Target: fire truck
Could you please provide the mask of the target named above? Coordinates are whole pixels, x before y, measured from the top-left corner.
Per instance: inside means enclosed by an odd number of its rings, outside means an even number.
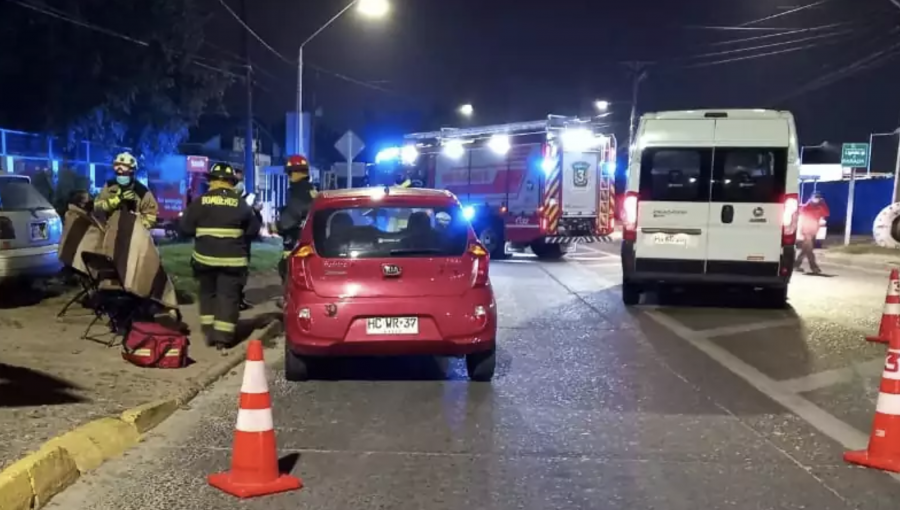
[[[616,152],[615,136],[600,132],[600,126],[590,120],[550,115],[547,120],[451,129],[405,135],[403,146],[382,150],[368,171],[369,185],[388,186],[409,180],[413,186],[448,190],[457,196],[481,241],[495,258],[529,249],[542,260],[560,258],[578,243],[608,242],[614,229],[615,206],[614,183]]]

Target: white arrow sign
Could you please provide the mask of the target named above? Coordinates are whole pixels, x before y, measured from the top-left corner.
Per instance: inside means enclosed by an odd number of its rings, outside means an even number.
[[[363,142],[352,130],[348,130],[335,144],[336,149],[347,159],[347,189],[352,188],[352,163],[354,158],[363,150],[365,146]]]

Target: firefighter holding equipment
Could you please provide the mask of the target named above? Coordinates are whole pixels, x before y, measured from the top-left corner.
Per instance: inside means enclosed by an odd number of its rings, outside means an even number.
[[[201,323],[207,344],[222,348],[232,345],[239,315],[242,295],[248,272],[250,245],[249,239],[256,237],[259,233],[260,223],[248,204],[241,197],[235,186],[238,181],[234,168],[224,163],[216,163],[209,170],[209,190],[191,203],[182,219],[182,230],[184,235],[195,238],[192,262],[195,276],[199,284],[199,303]]]
[[[285,206],[281,212],[278,224],[278,230],[283,240],[283,256],[279,266],[279,271],[283,282],[286,278],[287,258],[299,240],[301,228],[308,214],[313,201],[317,193],[310,181],[308,160],[303,156],[290,156],[285,167],[285,171],[289,177],[290,184],[288,198]]]
[[[116,177],[105,184],[94,203],[95,209],[109,216],[117,210],[124,208],[133,212],[138,215],[143,226],[149,230],[155,225],[159,211],[159,206],[151,191],[134,177],[137,169],[137,161],[133,155],[126,151],[116,156],[113,165]]]

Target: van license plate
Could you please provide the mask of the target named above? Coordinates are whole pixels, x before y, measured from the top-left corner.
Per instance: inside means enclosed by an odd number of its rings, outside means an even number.
[[[687,236],[682,234],[654,234],[654,244],[659,245],[664,245],[687,246],[688,242]]]
[[[418,334],[419,330],[417,317],[378,317],[376,318],[368,318],[366,322],[367,334],[372,335],[413,335]]]

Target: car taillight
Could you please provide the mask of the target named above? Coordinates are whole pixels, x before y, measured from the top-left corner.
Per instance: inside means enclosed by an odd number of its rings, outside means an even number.
[[[7,217],[0,216],[0,240],[11,240],[15,239],[15,230],[12,221]]]
[[[622,205],[623,239],[627,241],[636,241],[637,235],[638,212],[639,198],[638,194],[634,192],[627,192]]]
[[[789,194],[784,197],[783,203],[784,209],[782,223],[782,246],[788,246],[793,245],[796,241],[798,222],[799,202],[799,198],[797,194]]]
[[[476,287],[486,287],[489,283],[489,254],[484,247],[477,243],[472,243],[468,249],[468,253],[474,256],[475,260],[475,276],[473,286]]]
[[[315,253],[311,245],[304,244],[297,247],[292,253],[288,261],[290,277],[295,289],[306,290],[310,289],[306,267],[307,259]]]

